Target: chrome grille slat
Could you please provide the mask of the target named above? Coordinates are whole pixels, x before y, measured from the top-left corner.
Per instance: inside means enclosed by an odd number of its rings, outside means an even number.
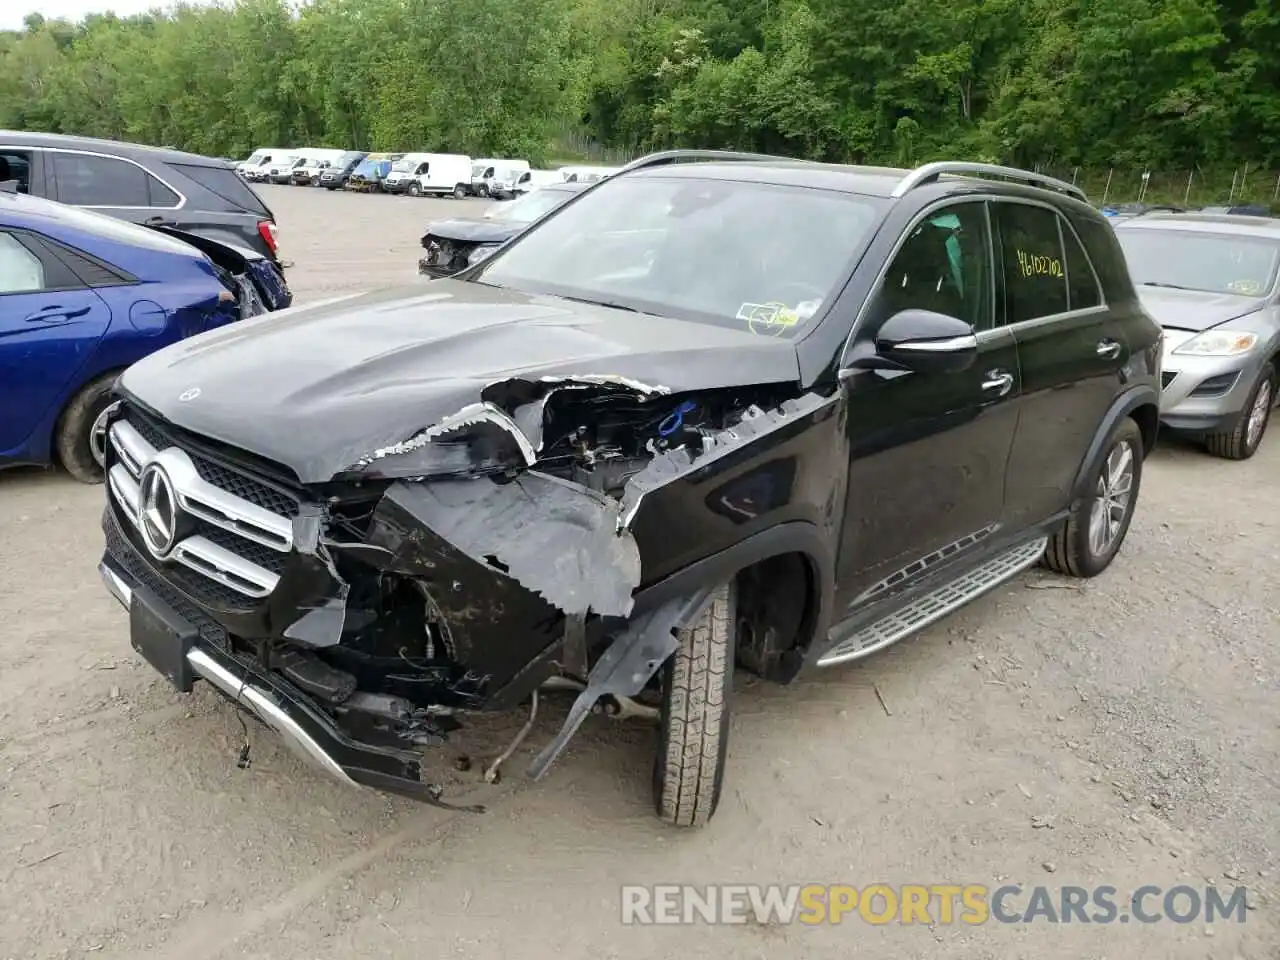
[[[204,478],[190,455],[177,446],[158,448],[126,419],[112,423],[107,436],[118,461],[108,473],[109,492],[128,521],[138,528],[141,521],[141,475],[148,464],[160,465],[171,482],[180,511],[194,520],[229,533],[245,541],[246,549],[251,544],[287,556],[293,549],[292,518],[275,513],[219,487]],[[183,566],[236,593],[256,600],[269,596],[279,582],[279,574],[198,533],[182,538],[161,558]]]

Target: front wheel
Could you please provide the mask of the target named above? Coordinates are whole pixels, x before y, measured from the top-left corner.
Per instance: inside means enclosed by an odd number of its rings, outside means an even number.
[[[681,827],[701,827],[710,820],[720,801],[729,734],[730,701],[736,629],[736,583],[730,582],[719,586],[693,624],[679,633],[679,647],[661,670],[663,692],[658,743],[653,772],[653,791],[656,813],[664,822]]]
[[[1269,362],[1263,368],[1244,408],[1228,430],[1210,434],[1205,438],[1206,448],[1212,455],[1231,460],[1244,460],[1252,457],[1259,447],[1268,425],[1275,402],[1276,370]]]
[[[419,196],[421,193],[421,187],[417,182],[413,182],[408,185],[407,191],[408,195],[415,197]]]
[[[1125,417],[1114,429],[1107,441],[1102,458],[1094,467],[1090,479],[1090,495],[1082,500],[1063,526],[1050,538],[1043,557],[1043,564],[1057,573],[1082,578],[1097,576],[1109,566],[1127,535],[1138,497],[1142,476],[1144,444],[1140,428],[1134,420]]]

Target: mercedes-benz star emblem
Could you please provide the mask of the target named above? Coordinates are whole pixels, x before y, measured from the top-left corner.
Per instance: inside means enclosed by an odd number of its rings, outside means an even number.
[[[143,540],[152,554],[158,558],[164,558],[173,547],[176,538],[178,522],[178,507],[175,492],[169,477],[162,467],[154,463],[147,466],[142,473],[139,482],[139,525]]]

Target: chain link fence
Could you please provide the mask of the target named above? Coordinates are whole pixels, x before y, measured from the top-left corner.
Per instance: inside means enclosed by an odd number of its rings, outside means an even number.
[[[1091,201],[1097,205],[1127,203],[1165,204],[1193,208],[1208,206],[1256,204],[1271,208],[1273,212],[1280,212],[1280,169],[1246,164],[1233,169],[1207,170],[1201,168],[1165,170],[1133,169],[1129,168],[1037,167],[1037,171],[1083,187]]]

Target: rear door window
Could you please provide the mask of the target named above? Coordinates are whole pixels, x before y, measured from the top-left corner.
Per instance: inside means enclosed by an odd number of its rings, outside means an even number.
[[[172,167],[184,176],[203,187],[220,200],[222,209],[232,212],[247,212],[267,217],[268,213],[262,202],[250,187],[249,188],[233,169],[213,166],[171,163]]]
[[[1063,222],[1061,226],[1065,257],[1065,269],[1067,274],[1069,309],[1073,311],[1093,308],[1103,305],[1099,282],[1079,241],[1067,223]]]
[[[121,159],[53,150],[54,176],[60,201],[69,204],[83,206],[146,208],[152,206],[149,180],[154,179],[138,165]],[[171,202],[159,205],[176,206],[177,199],[170,190]]]
[[[1058,215],[1048,208],[1015,202],[999,202],[992,205],[1000,239],[1000,255],[1003,269],[1005,322],[1011,324],[1066,312],[1069,308],[1066,268]]]

